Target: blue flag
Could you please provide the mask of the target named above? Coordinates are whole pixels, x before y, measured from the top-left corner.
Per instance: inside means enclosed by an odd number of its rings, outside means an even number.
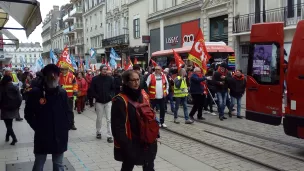
[[[41,69],[42,68],[44,67],[44,63],[42,57],[40,55],[40,58],[38,58],[37,62]]]
[[[90,69],[89,62],[88,58],[86,58],[86,63],[85,61],[86,65],[86,70]]]
[[[117,60],[121,60],[121,59],[118,55],[113,48],[111,48],[110,57],[112,59]]]
[[[117,65],[116,60],[115,62],[114,58],[111,58],[110,60],[110,64],[111,68],[112,68],[116,69]]]
[[[96,52],[92,47],[90,50],[90,56],[91,58],[95,58],[96,54]]]
[[[57,64],[58,60],[52,49],[50,51],[50,57],[53,64]]]
[[[70,55],[70,59],[73,67],[75,69],[77,69],[77,67],[75,59],[73,55]]]

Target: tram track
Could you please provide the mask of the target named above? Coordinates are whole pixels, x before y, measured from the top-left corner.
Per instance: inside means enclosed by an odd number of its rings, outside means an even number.
[[[227,130],[234,132],[235,132],[246,135],[249,136],[247,135],[254,137],[262,139],[276,143],[282,144],[288,146],[295,148],[302,149],[304,149],[304,146],[298,145],[299,144],[290,143],[280,140],[274,138],[268,137],[251,132],[241,130],[232,128],[225,126],[220,125],[206,121],[205,121],[194,119],[195,122],[201,123],[215,127]],[[183,118],[185,117],[181,115],[177,115],[181,118]],[[169,113],[166,114],[174,116],[172,115],[174,114]]]

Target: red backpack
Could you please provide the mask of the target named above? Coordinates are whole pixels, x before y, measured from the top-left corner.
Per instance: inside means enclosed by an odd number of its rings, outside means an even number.
[[[155,142],[158,137],[159,133],[159,126],[156,120],[156,115],[154,111],[150,106],[149,99],[148,95],[143,91],[142,90],[143,99],[143,103],[135,102],[131,100],[125,96],[125,100],[131,104],[136,108],[136,116],[139,123],[140,136],[140,140],[142,143],[151,144]]]

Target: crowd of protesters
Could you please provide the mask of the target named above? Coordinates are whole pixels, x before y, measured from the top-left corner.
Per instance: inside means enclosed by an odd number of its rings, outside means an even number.
[[[7,127],[6,139],[7,143],[12,137],[11,145],[18,143],[13,128],[13,119],[22,121],[19,111],[23,98],[26,102],[24,113],[26,120],[35,132],[34,144],[35,162],[33,170],[37,171],[43,168],[47,154],[52,154],[54,166],[58,170],[63,169],[62,161],[63,155],[67,148],[69,130],[76,130],[73,108],[79,114],[83,114],[87,107],[95,107],[96,117],[96,139],[102,139],[102,119],[106,118],[106,135],[108,143],[114,143],[114,155],[116,160],[123,162],[121,171],[133,170],[134,165],[142,165],[145,171],[154,171],[154,161],[157,151],[157,140],[159,128],[166,128],[165,117],[166,113],[171,113],[174,117],[173,123],[180,124],[178,111],[181,104],[183,108],[184,124],[192,124],[195,120],[205,120],[205,114],[217,115],[213,109],[216,104],[218,111],[218,116],[221,121],[227,119],[224,114],[226,107],[228,108],[228,116],[232,117],[236,103],[236,117],[242,120],[241,111],[241,103],[242,97],[245,92],[246,82],[245,76],[238,70],[232,72],[228,71],[227,64],[223,63],[217,66],[211,65],[205,74],[199,67],[188,68],[184,66],[178,70],[174,68],[148,67],[145,71],[138,65],[134,65],[132,69],[125,71],[121,69],[110,70],[107,65],[102,65],[99,71],[88,70],[84,72],[70,72],[67,66],[58,66],[51,64],[46,66],[39,72],[35,73],[35,77],[27,68],[14,74],[9,70],[4,70],[0,86],[0,100],[1,118]],[[145,132],[151,137],[146,139],[141,138],[142,131],[145,118],[137,118],[142,115],[149,119],[150,124],[145,126],[155,132]],[[14,85],[14,79],[19,79],[21,83],[20,87]],[[188,112],[189,99],[192,99],[192,109]],[[159,110],[159,119],[154,115]],[[150,121],[155,120],[155,125]],[[197,112],[196,119],[194,117]]]

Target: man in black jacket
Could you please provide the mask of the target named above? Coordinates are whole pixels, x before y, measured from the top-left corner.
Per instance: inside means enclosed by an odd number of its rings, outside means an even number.
[[[57,66],[53,64],[48,64],[43,70],[44,79],[44,83],[42,87],[33,87],[29,92],[24,111],[25,115],[25,118],[35,133],[34,140],[34,147],[35,161],[33,171],[39,171],[43,170],[44,164],[46,160],[48,154],[52,154],[53,166],[53,170],[64,170],[64,167],[62,163],[63,157],[63,153],[67,151],[68,139],[69,125],[72,123],[69,119],[72,114],[73,116],[73,111],[69,108],[68,99],[66,91],[59,86],[59,78],[60,70]]]
[[[108,143],[112,143],[113,141],[111,130],[111,109],[112,103],[111,101],[113,97],[115,92],[114,81],[113,77],[107,75],[107,69],[108,69],[106,65],[102,65],[100,68],[100,75],[96,76],[92,79],[91,88],[92,94],[96,101],[95,105],[97,117],[96,124],[97,134],[96,138],[101,140],[101,137],[102,117],[105,115],[107,122],[107,139]]]
[[[219,118],[222,122],[224,119],[228,119],[224,116],[224,111],[228,94],[228,85],[226,80],[228,75],[227,65],[226,63],[222,63],[219,67],[217,71],[214,72],[213,78],[215,85],[215,91],[217,95],[218,99],[219,117]]]
[[[121,70],[117,69],[114,71],[114,81],[115,91],[115,95],[117,95],[121,92],[122,82],[121,74]]]

